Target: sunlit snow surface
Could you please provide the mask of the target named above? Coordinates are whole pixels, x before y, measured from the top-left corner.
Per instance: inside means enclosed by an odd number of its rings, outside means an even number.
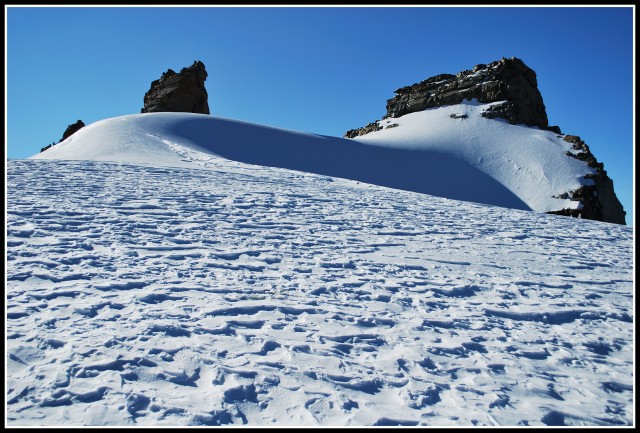
[[[628,425],[633,423],[633,232],[629,227],[446,199],[320,175],[240,163],[215,156],[202,140],[213,124],[204,116],[161,113],[105,120],[101,132],[90,126],[38,157],[59,156],[73,147],[79,161],[28,160],[7,162],[6,413],[8,426],[152,425],[167,426],[208,425],[303,426],[426,425],[449,426],[492,425]],[[235,139],[235,147],[216,141],[217,151],[256,150],[256,158],[269,159],[269,147],[254,139],[279,139],[284,133],[238,122],[217,120],[216,127]],[[351,142],[356,150],[335,154],[348,159],[364,155],[357,141],[326,138],[336,145]],[[324,137],[298,134],[310,147]],[[291,162],[303,161],[302,156],[289,154]]]
[[[623,226],[466,203],[284,170],[248,166],[219,160],[208,169],[159,167],[88,161],[8,161],[7,346],[7,413],[9,425],[522,425],[615,425],[632,423],[632,319],[632,230]]]
[[[207,115],[187,113],[152,113],[122,116],[97,122],[82,129],[63,142],[32,158],[39,159],[79,159],[185,165],[175,152],[197,154],[195,160],[207,155],[220,156],[238,162],[291,169],[343,178],[453,199],[539,212],[544,212],[577,207],[578,201],[555,198],[594,181],[583,177],[594,172],[585,162],[566,156],[573,148],[561,135],[531,127],[512,125],[501,119],[485,119],[481,113],[491,105],[467,101],[462,104],[426,110],[379,122],[385,129],[362,136],[352,140],[292,131]],[[467,117],[453,119],[451,115]]]

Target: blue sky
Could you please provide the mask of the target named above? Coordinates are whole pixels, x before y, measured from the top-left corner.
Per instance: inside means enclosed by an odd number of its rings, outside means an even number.
[[[80,118],[87,124],[106,118],[140,112],[149,84],[169,68],[177,70],[201,59],[210,73],[206,83],[211,114],[289,129],[335,136],[381,118],[394,90],[440,73],[454,73],[505,57],[518,57],[535,71],[551,125],[559,125],[564,133],[581,136],[610,175],[631,225],[633,219],[634,137],[634,9],[630,7],[580,7],[224,7],[153,7],[8,7],[6,33],[6,158],[26,158],[39,152],[40,148],[60,139],[66,127]]]

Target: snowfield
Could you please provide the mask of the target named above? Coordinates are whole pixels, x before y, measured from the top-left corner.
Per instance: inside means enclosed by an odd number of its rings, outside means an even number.
[[[366,143],[394,129],[405,134],[413,127],[408,114],[404,126],[382,131],[358,141],[316,136],[192,114],[156,113],[110,119],[93,124],[33,159],[7,161],[6,374],[6,425],[11,426],[184,426],[215,425],[282,426],[534,426],[557,425],[613,426],[634,424],[634,273],[632,228],[492,205],[531,209],[548,204],[537,196],[514,192],[515,184],[489,176],[491,159],[472,165],[463,154],[449,180],[468,174],[496,188],[495,203],[479,204],[426,195],[420,186],[432,174],[394,171],[414,155],[420,164],[438,152],[424,145],[414,153],[396,139],[396,146]],[[577,160],[567,159],[570,165],[554,166],[579,183]],[[361,182],[380,178],[406,191]],[[469,118],[445,120],[472,123],[478,105],[468,104]],[[520,178],[532,170],[515,155],[503,153],[522,167]],[[543,140],[562,145],[545,131],[533,130]],[[356,161],[354,180],[339,178]],[[499,128],[513,127],[503,122],[480,119]],[[441,154],[444,167],[454,161],[451,155]],[[461,185],[453,184],[448,192],[465,193]],[[292,137],[304,147],[296,150]]]
[[[380,121],[384,129],[352,140],[291,131],[229,119],[190,113],[152,113],[122,116],[97,122],[82,129],[63,142],[31,158],[37,159],[96,160],[181,165],[179,155],[190,154],[189,161],[207,159],[212,155],[249,164],[285,168],[343,178],[389,187],[455,199],[539,212],[544,212],[576,207],[578,202],[556,197],[593,181],[583,176],[596,172],[582,161],[566,156],[573,146],[553,132],[508,123],[501,119],[485,119],[480,114],[493,104],[481,104],[473,100],[458,105],[436,108]],[[453,119],[452,115],[467,117]]]

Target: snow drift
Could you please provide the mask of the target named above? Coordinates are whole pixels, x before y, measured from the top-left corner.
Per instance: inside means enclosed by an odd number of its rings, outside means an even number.
[[[125,116],[99,121],[84,128],[66,140],[33,158],[38,159],[55,159],[113,161],[174,165],[204,164],[213,155],[244,163],[284,168],[360,181],[377,185],[449,198],[517,209],[544,212],[574,207],[578,203],[554,197],[588,182],[583,176],[594,171],[585,164],[564,154],[572,146],[555,133],[530,127],[511,125],[500,119],[484,119],[480,113],[490,105],[469,101],[462,104],[431,109],[380,122],[385,129],[352,140],[292,131],[223,118],[187,113],[151,113]]]

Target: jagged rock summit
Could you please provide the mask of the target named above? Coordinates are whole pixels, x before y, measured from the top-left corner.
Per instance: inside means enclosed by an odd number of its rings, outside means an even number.
[[[557,197],[579,202],[577,206],[570,209],[563,208],[547,212],[557,214],[620,224],[625,224],[625,212],[614,191],[613,182],[608,176],[603,164],[596,159],[587,146],[577,135],[562,135],[559,126],[549,126],[545,106],[537,85],[537,74],[519,58],[511,57],[485,64],[476,65],[473,69],[462,71],[456,74],[439,74],[415,84],[397,89],[394,97],[387,101],[385,119],[398,118],[407,114],[433,108],[460,104],[466,100],[476,100],[481,103],[493,103],[481,115],[487,119],[502,118],[514,125],[524,125],[554,132],[572,145],[572,151],[566,152],[566,156],[582,161],[595,172],[584,175],[586,182],[580,188],[562,193]],[[345,133],[345,138],[356,138],[383,129],[383,121],[374,121],[363,127],[350,130]],[[384,128],[395,127],[399,125],[388,120],[384,124]]]
[[[208,75],[206,71],[204,63],[200,61],[195,61],[192,65],[183,69],[178,73],[169,68],[158,80],[153,81],[149,90],[144,97],[144,106],[141,110],[141,113],[161,112],[184,112],[206,114],[210,114],[208,102],[208,95],[204,83]]]
[[[458,104],[465,100],[475,99],[482,103],[504,101],[502,104],[493,105],[491,111],[485,112],[485,117],[492,118],[498,117],[506,119],[512,124],[524,124],[528,126],[534,126],[560,133],[558,126],[549,126],[543,99],[538,89],[536,73],[519,59],[512,57],[486,64],[476,65],[473,69],[460,72],[456,74],[440,74],[415,84],[394,90],[397,95],[387,101],[387,112],[383,119],[400,117],[406,114],[432,108]],[[373,122],[364,127],[347,131],[345,138],[353,138],[375,130]]]

